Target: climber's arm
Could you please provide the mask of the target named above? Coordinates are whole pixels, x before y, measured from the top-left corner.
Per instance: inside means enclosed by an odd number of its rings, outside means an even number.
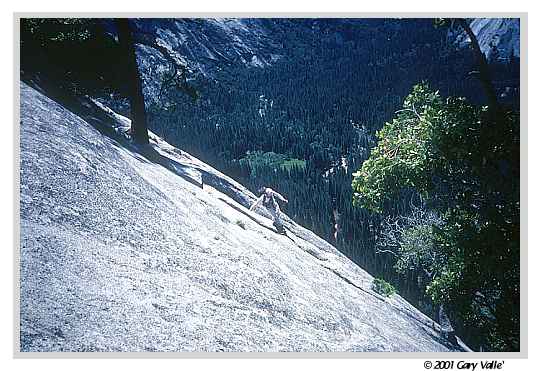
[[[286,203],[288,203],[288,200],[283,197],[282,195],[275,191],[271,189],[271,191],[277,198]]]

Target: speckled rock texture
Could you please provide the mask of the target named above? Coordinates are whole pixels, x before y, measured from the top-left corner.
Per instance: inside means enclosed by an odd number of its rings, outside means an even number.
[[[431,352],[467,350],[464,346],[457,350],[440,337],[438,326],[399,296],[383,297],[370,290],[373,278],[320,238],[286,218],[286,236],[276,233],[269,219],[246,208],[255,197],[243,186],[152,134],[151,145],[138,147],[131,144],[124,133],[129,121],[90,99],[86,104],[88,116],[76,114],[23,83],[21,88],[20,152],[20,350],[26,352],[57,351],[88,351],[319,352]]]

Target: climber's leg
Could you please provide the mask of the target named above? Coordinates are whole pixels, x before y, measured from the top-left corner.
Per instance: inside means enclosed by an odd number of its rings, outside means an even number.
[[[280,233],[281,233],[285,230],[284,229],[281,218],[281,212],[279,207],[277,203],[276,202],[271,210],[271,214],[273,218],[273,224]]]

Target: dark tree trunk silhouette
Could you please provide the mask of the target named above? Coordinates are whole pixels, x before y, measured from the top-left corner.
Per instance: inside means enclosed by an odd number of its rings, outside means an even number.
[[[127,94],[130,102],[131,120],[131,134],[136,143],[145,144],[149,143],[145,105],[142,89],[142,83],[137,63],[134,40],[130,24],[129,19],[125,18],[114,19],[117,28],[119,40],[119,45],[125,57],[126,72],[126,77]]]
[[[471,45],[479,70],[479,78],[488,101],[488,107],[490,114],[495,115],[499,110],[499,106],[495,89],[492,80],[487,60],[484,54],[481,50],[476,36],[472,30],[469,24],[465,19],[460,18],[456,20],[460,26],[466,33],[471,41]]]

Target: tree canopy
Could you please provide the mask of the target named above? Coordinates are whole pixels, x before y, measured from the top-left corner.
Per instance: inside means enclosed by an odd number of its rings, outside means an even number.
[[[385,210],[385,204],[393,201],[405,187],[420,193],[425,201],[425,207],[434,211],[441,217],[441,222],[417,223],[406,227],[393,251],[398,258],[398,269],[424,269],[431,272],[426,289],[434,303],[445,303],[464,326],[475,326],[489,339],[487,346],[494,350],[519,350],[519,126],[518,115],[511,111],[502,112],[497,127],[486,114],[487,108],[471,106],[464,98],[443,98],[425,84],[415,86],[394,118],[377,132],[378,144],[372,150],[369,158],[353,176],[353,201],[355,205],[380,213]],[[428,254],[432,259],[413,259]]]

